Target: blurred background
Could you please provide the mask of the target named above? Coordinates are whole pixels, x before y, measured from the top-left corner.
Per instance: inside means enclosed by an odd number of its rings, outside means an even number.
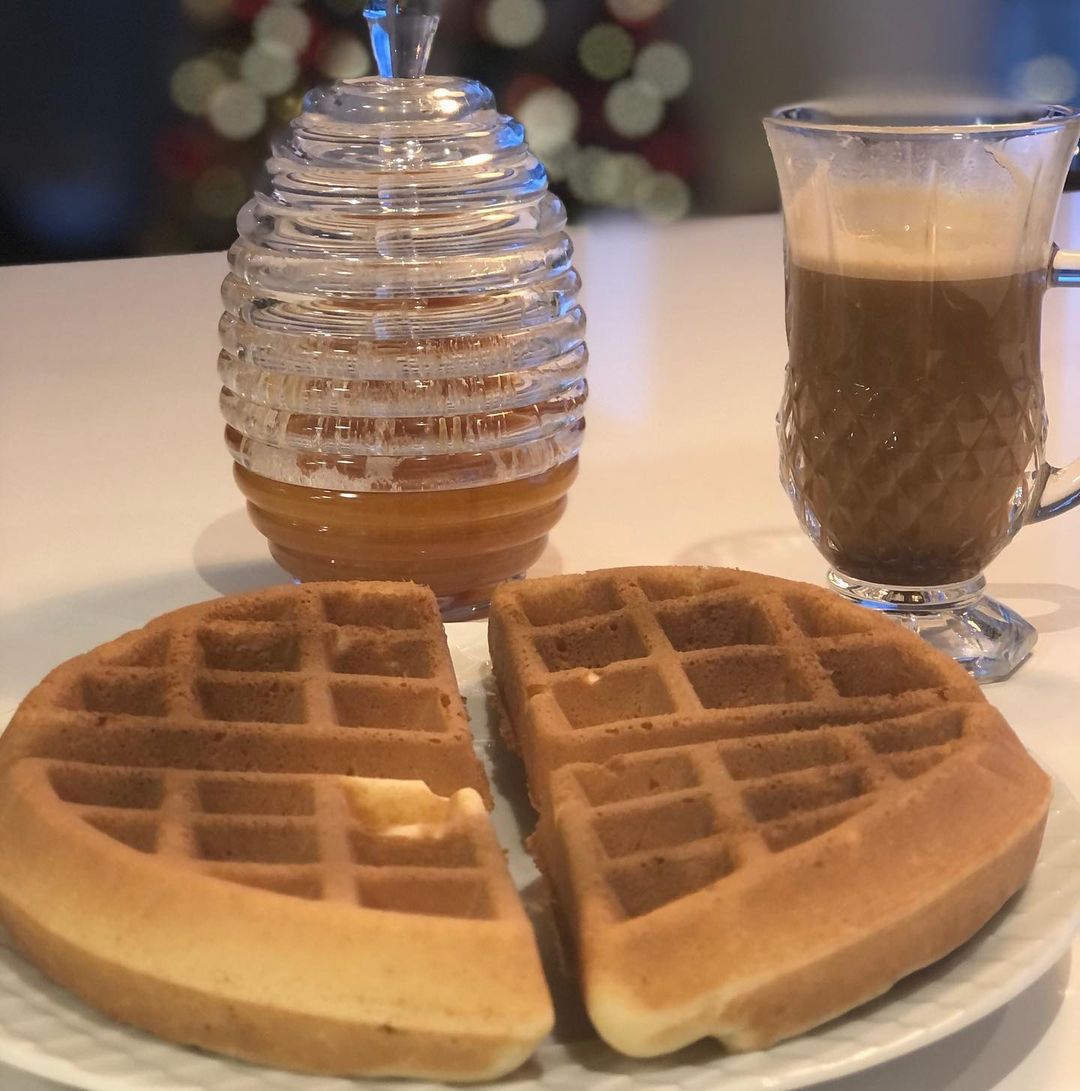
[[[574,220],[625,215],[663,223],[687,216],[769,211],[777,206],[776,188],[759,117],[778,103],[869,88],[969,91],[1072,104],[1080,97],[1080,2],[1073,0],[754,0],[443,0],[443,16],[430,71],[478,77],[494,89],[501,109],[520,118]],[[372,71],[360,0],[104,0],[58,5],[12,0],[0,9],[0,32],[7,47],[1,71],[0,264],[226,249],[234,237],[236,211],[260,182],[269,140],[301,110],[303,91],[316,84]]]

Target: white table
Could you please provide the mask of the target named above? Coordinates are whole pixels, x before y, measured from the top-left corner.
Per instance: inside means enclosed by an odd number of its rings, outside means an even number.
[[[223,256],[211,255],[0,269],[0,663],[0,722],[5,722],[19,699],[50,667],[163,611],[219,594],[286,580],[242,511],[222,439],[214,366]],[[592,389],[581,472],[566,515],[534,572],[545,573],[636,563],[735,562],[820,581],[825,566],[801,536],[777,477],[773,423],[785,359],[780,219],[768,216],[683,223],[665,230],[619,222],[577,231],[577,262],[586,282]],[[1066,517],[1025,531],[990,570],[993,592],[1025,613],[1041,631],[1036,654],[1012,680],[987,690],[1030,747],[1080,796],[1080,516]],[[873,1071],[825,1085],[831,1091],[1075,1091],[1080,1082],[1080,993],[1068,956],[1016,1001],[955,1037]],[[1080,451],[1080,292],[1056,291],[1047,297],[1044,359],[1052,428],[1051,453],[1059,462]],[[1058,240],[1080,247],[1080,198],[1064,206]],[[43,1091],[47,1083],[0,1066],[2,1091]]]

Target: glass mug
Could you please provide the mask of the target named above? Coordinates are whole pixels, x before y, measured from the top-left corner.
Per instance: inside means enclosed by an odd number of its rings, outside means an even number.
[[[984,568],[1024,525],[1080,505],[1080,461],[1056,470],[1043,459],[1047,426],[1039,356],[1041,304],[1047,286],[1080,281],[1080,254],[1060,250],[1050,241],[1054,216],[1080,130],[1080,111],[1054,106],[886,106],[822,102],[779,109],[764,122],[781,189],[785,234],[786,312],[789,358],[778,424],[781,476],[803,526],[831,566],[828,579],[840,593],[861,604],[888,611],[986,681],[1006,677],[1027,657],[1037,638],[1032,625],[985,594]]]

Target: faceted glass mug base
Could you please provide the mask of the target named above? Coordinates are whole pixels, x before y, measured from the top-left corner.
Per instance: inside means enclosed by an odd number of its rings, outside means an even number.
[[[966,582],[930,588],[891,587],[855,579],[831,569],[828,574],[829,583],[844,597],[862,606],[882,611],[953,659],[980,683],[999,681],[1009,677],[1029,656],[1037,640],[1037,631],[1030,623],[1001,603],[984,594],[986,580],[980,575]]]

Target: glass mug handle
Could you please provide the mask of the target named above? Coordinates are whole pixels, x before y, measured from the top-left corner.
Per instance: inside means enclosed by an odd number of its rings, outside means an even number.
[[[1046,466],[1046,479],[1036,508],[1031,521],[1038,522],[1080,506],[1080,458],[1061,468]],[[1054,246],[1049,271],[1049,285],[1080,287],[1080,251],[1065,250]]]

